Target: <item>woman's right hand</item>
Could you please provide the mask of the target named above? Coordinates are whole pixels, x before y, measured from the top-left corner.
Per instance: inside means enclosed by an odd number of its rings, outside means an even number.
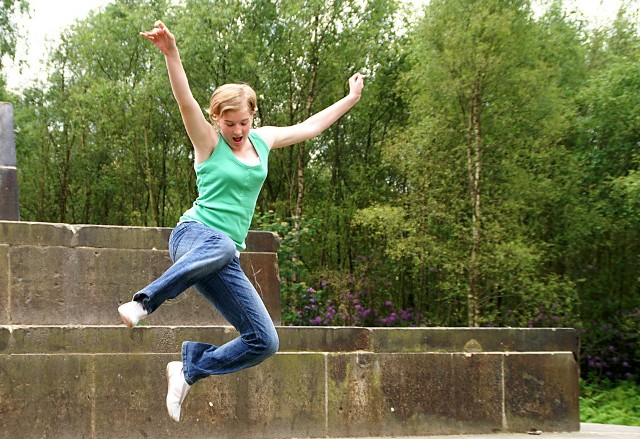
[[[144,37],[153,43],[165,56],[177,51],[176,39],[162,21],[156,21],[153,29],[146,32],[140,32],[140,35]]]

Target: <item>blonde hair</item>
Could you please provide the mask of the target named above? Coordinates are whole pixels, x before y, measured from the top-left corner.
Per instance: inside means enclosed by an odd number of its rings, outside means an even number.
[[[211,119],[213,121],[220,117],[227,111],[240,111],[246,109],[253,115],[257,108],[257,97],[255,92],[248,84],[225,84],[215,89],[210,98],[210,106],[208,112]]]

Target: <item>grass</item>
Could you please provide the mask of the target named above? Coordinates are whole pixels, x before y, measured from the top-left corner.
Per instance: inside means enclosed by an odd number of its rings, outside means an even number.
[[[588,382],[581,380],[580,415],[581,422],[635,426],[640,426],[640,385],[632,380],[628,380],[612,383],[606,380],[602,381]]]

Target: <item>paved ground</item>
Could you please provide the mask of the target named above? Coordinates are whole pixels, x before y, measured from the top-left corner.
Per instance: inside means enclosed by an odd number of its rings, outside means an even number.
[[[548,439],[640,439],[640,427],[635,427],[582,423],[580,432],[564,433],[554,433],[536,432],[539,434],[513,434],[509,433],[499,434],[463,435],[434,436],[418,437],[397,437],[394,439],[494,439],[531,439],[535,438]]]

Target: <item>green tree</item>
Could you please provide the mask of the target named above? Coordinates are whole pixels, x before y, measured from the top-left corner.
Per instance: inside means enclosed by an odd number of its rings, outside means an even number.
[[[583,170],[578,183],[582,193],[582,203],[589,208],[589,214],[584,217],[585,238],[574,246],[574,257],[577,263],[573,267],[573,276],[580,280],[580,293],[584,303],[582,312],[588,319],[611,321],[640,306],[640,267],[637,262],[640,251],[640,240],[637,231],[640,226],[634,208],[638,205],[633,190],[637,177],[640,137],[640,68],[640,37],[637,18],[622,8],[612,25],[600,30],[590,43],[590,76],[577,98],[578,112],[573,148]]]
[[[39,191],[25,193],[21,200],[27,219],[31,213],[41,220],[119,224],[165,225],[167,220],[175,222],[176,210],[167,199],[168,174],[181,172],[180,163],[190,176],[188,149],[170,158],[169,149],[185,146],[183,130],[178,130],[179,117],[169,105],[172,101],[162,63],[156,62],[156,55],[137,34],[166,11],[166,1],[139,2],[121,1],[110,4],[100,13],[90,15],[65,31],[60,44],[51,56],[51,74],[43,93],[33,90],[27,90],[27,102],[39,115],[37,131],[43,133],[39,145],[30,145],[23,142],[32,139],[29,133],[18,139],[18,148],[22,158],[21,185],[33,184],[42,179],[42,174],[35,173],[40,166],[46,166],[48,171]],[[57,200],[52,210],[43,212],[41,201],[36,194]],[[43,161],[30,167],[30,159]],[[41,154],[32,154],[34,146],[38,147]]]
[[[560,277],[545,271],[547,244],[530,227],[544,214],[547,196],[560,194],[559,184],[554,180],[553,163],[563,160],[566,152],[559,143],[567,124],[565,116],[566,104],[559,90],[556,66],[543,59],[544,51],[540,42],[541,27],[533,20],[528,1],[494,1],[485,2],[453,1],[432,1],[425,9],[425,16],[413,35],[411,50],[414,67],[401,85],[407,93],[405,99],[412,104],[408,124],[385,150],[388,162],[393,163],[402,177],[397,181],[398,201],[393,208],[366,209],[360,223],[371,228],[388,225],[391,221],[374,219],[392,213],[395,234],[387,247],[388,255],[414,267],[412,275],[419,283],[420,299],[433,303],[430,314],[443,316],[447,322],[476,326],[484,323],[523,324],[536,314],[538,304],[551,305],[554,301],[571,302],[573,287]],[[509,309],[520,310],[520,315],[510,315]]]
[[[27,12],[29,7],[28,0],[3,0],[0,4],[0,70],[3,68],[3,57],[7,54],[10,58],[14,58],[17,39],[19,31],[13,17],[17,14],[23,14]]]
[[[348,77],[359,66],[373,74],[383,59],[371,57],[383,53],[393,34],[386,31],[394,11],[393,2],[380,0],[368,4],[354,1],[318,2],[228,1],[190,0],[180,7],[171,7],[169,2],[157,0],[118,0],[67,29],[58,48],[50,55],[51,72],[46,85],[27,92],[28,102],[42,118],[31,127],[44,134],[40,147],[46,161],[30,166],[27,161],[33,149],[31,145],[22,144],[24,181],[38,181],[30,172],[46,164],[48,182],[32,194],[39,193],[57,201],[45,211],[35,195],[22,199],[26,215],[58,221],[161,225],[173,224],[195,197],[191,149],[169,87],[163,59],[137,33],[162,17],[176,33],[194,96],[204,105],[215,87],[226,82],[248,82],[260,93],[259,123],[279,125],[297,123],[345,93]],[[328,141],[343,143],[346,136],[336,131],[316,141],[272,154],[272,171],[259,206],[281,206],[285,215],[300,217],[305,193],[305,177],[315,181],[312,159],[327,150]],[[35,113],[25,108],[26,114]]]

